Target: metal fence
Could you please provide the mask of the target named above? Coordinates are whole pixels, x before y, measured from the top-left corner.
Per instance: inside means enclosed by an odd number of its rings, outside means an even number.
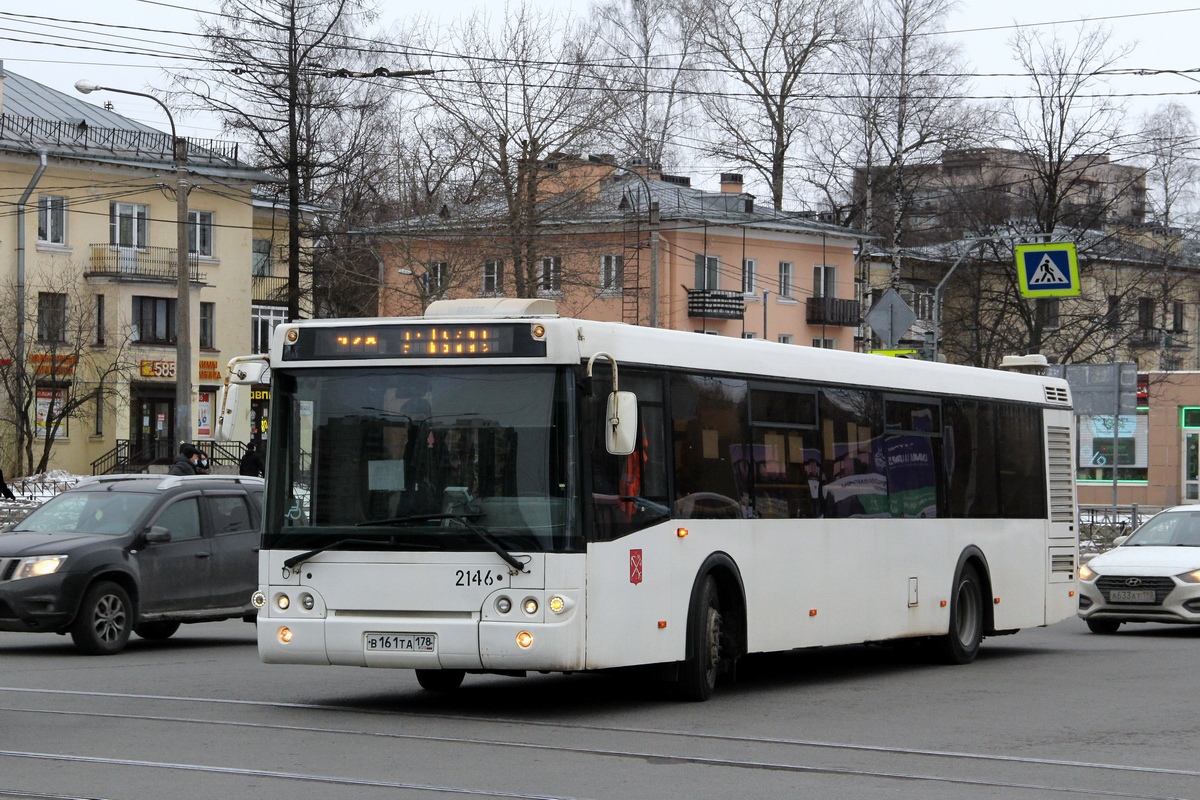
[[[1164,507],[1134,504],[1130,505],[1078,506],[1078,521],[1080,548],[1082,552],[1101,552],[1111,548],[1114,539],[1119,536],[1128,535],[1150,517],[1162,510]]]

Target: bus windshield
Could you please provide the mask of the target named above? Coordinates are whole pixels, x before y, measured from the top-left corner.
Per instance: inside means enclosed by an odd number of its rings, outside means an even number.
[[[575,514],[574,425],[569,397],[575,383],[569,370],[547,367],[473,365],[458,367],[358,367],[274,371],[272,388],[264,548],[275,549],[496,550],[528,552],[581,550]]]

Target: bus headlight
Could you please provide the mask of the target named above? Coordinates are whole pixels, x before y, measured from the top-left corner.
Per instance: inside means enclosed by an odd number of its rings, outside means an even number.
[[[293,639],[293,633],[290,628],[283,626],[277,630],[277,637],[279,642],[286,645]]]
[[[496,601],[495,606],[498,613],[502,614],[506,614],[510,612],[512,608],[512,603],[511,599],[505,596],[501,596]]]
[[[287,610],[290,606],[290,599],[287,594],[281,594],[276,595],[275,601],[277,606],[280,610]]]
[[[532,646],[533,640],[532,634],[527,631],[521,631],[516,638],[517,645],[523,649],[527,649]]]
[[[532,597],[524,599],[522,606],[524,613],[531,616],[537,613],[539,606],[537,599]]]
[[[261,591],[257,591],[253,593],[251,600],[252,605],[257,609],[261,609],[266,603],[266,595]]]
[[[560,614],[566,609],[566,603],[563,597],[554,594],[547,602],[548,607],[554,614]]]

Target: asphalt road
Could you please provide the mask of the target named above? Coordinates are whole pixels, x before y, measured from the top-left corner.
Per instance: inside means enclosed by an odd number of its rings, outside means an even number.
[[[422,691],[409,671],[267,666],[258,662],[251,626],[240,622],[187,626],[168,642],[134,641],[117,657],[78,656],[65,636],[0,633],[0,798],[263,798],[685,798],[930,798],[1200,798],[1200,767],[1195,747],[1200,726],[1200,628],[1132,626],[1113,636],[1091,635],[1080,621],[988,640],[975,664],[963,667],[932,666],[912,652],[874,647],[835,648],[745,659],[735,685],[721,687],[708,704],[678,703],[641,675],[535,675],[524,679],[469,675],[458,693],[443,696]]]

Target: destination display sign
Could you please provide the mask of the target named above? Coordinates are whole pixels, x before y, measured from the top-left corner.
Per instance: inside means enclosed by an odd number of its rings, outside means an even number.
[[[400,358],[426,359],[431,358],[458,358],[531,357],[546,356],[544,329],[540,327],[543,338],[535,338],[533,326],[517,324],[484,324],[480,325],[444,324],[418,324],[339,327],[298,328],[296,342],[284,345],[283,361]]]

